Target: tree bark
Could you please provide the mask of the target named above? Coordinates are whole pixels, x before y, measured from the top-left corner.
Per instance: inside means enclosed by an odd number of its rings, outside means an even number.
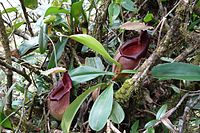
[[[10,65],[11,66],[12,66],[11,53],[9,45],[9,41],[6,33],[5,25],[4,25],[1,12],[0,13],[0,42],[4,49],[5,55],[5,57],[6,63]],[[13,77],[12,79],[13,74],[12,70],[6,69],[6,72],[5,72],[7,76],[7,86],[6,84],[7,91],[7,93],[9,89],[12,85],[12,83]],[[12,97],[12,92],[10,92],[10,94],[8,96],[6,103],[6,107],[7,109],[11,109]]]

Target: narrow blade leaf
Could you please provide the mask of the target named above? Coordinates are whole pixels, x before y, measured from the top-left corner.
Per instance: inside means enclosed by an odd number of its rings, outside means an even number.
[[[70,127],[73,119],[76,113],[85,99],[88,97],[90,93],[99,87],[103,85],[104,84],[100,84],[96,85],[90,88],[83,93],[79,96],[69,105],[64,114],[62,119],[61,126],[62,129],[64,133],[69,133],[70,131]]]
[[[140,133],[138,132],[139,124],[139,120],[138,120],[136,121],[135,121],[131,127],[131,129],[130,133]]]
[[[59,40],[57,44],[56,42],[55,49],[55,54],[54,52],[54,51],[53,51],[49,60],[48,67],[48,69],[52,68],[56,66],[56,62],[60,59],[61,56],[64,51],[65,46],[67,42],[67,39],[62,39],[60,42]]]
[[[93,79],[99,76],[106,75],[115,75],[111,72],[106,72],[93,67],[87,66],[81,66],[77,68],[76,68],[69,72],[72,80],[73,82],[82,83]]]
[[[191,65],[193,64],[181,63],[165,63],[167,64],[163,64],[155,66],[152,70],[152,74],[154,77],[159,79],[162,80],[176,79],[181,80],[196,81],[200,81],[200,68],[199,66]]]
[[[156,119],[159,120],[162,118],[162,115],[163,117],[167,110],[167,105],[166,104],[162,106],[158,111],[156,115]]]
[[[52,15],[55,14],[64,13],[65,14],[69,14],[69,10],[68,12],[66,9],[58,7],[49,7],[46,11],[44,16]]]
[[[105,125],[110,114],[112,110],[113,100],[113,84],[111,84],[111,85],[107,87],[107,89],[103,91],[99,97],[98,97],[93,106],[90,113],[89,118],[89,124],[92,129],[96,131],[100,131]]]
[[[44,24],[40,27],[39,40],[39,45],[40,53],[42,54],[46,51],[48,43],[48,39],[47,35],[48,31],[48,26],[45,24]]]
[[[111,119],[114,123],[119,124],[124,120],[125,116],[125,114],[121,106],[115,101],[113,105],[112,111],[110,117],[110,121]]]
[[[101,55],[106,59],[111,62],[118,66],[120,66],[120,64],[110,56],[101,43],[91,36],[90,35],[82,34],[78,34],[74,35],[68,36],[72,39],[84,45],[85,45]]]
[[[159,120],[153,120],[149,121],[149,122],[145,124],[145,129],[147,129],[154,126],[158,121]]]

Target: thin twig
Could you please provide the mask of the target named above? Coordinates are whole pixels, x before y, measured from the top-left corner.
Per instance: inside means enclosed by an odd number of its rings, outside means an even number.
[[[32,37],[34,36],[33,30],[32,30],[30,22],[28,16],[28,14],[24,5],[24,1],[23,0],[19,0],[21,4],[21,5],[24,15],[28,28],[29,31]]]
[[[121,133],[112,123],[109,119],[107,122],[107,133],[110,132],[111,133],[110,129],[111,130],[114,132],[112,133]]]
[[[188,55],[196,50],[199,46],[199,44],[198,44],[194,46],[190,46],[190,47],[185,49],[181,54],[176,57],[173,61],[174,63],[175,61],[178,62],[184,60]]]
[[[11,34],[13,37],[14,42],[15,46],[15,49],[17,49],[17,46],[15,37],[13,33],[15,30],[14,28],[13,30],[12,22],[7,12],[5,7],[4,6],[2,2],[0,2],[0,3],[2,6],[6,14],[12,28],[13,32]]]
[[[187,105],[186,106],[184,110],[184,114],[183,115],[179,121],[179,133],[183,133],[186,121],[187,116],[189,113],[192,107],[193,108],[200,100],[200,94],[194,101],[191,99],[189,100],[189,104]]]
[[[31,80],[29,76],[24,72],[18,69],[17,69],[14,67],[6,63],[0,59],[0,65],[1,65],[5,67],[10,70],[11,70],[23,76],[27,81],[31,82]]]
[[[169,15],[170,14],[175,10],[182,0],[178,0],[180,1],[167,13],[159,23],[157,26],[154,30],[152,34],[153,35],[154,35],[158,28],[163,22],[163,21],[167,20],[166,19]]]
[[[2,120],[4,121],[1,121],[0,125],[4,123],[7,119],[14,115],[18,112],[20,111],[20,109],[24,106],[21,106],[19,107],[14,111],[7,116],[7,117]],[[29,101],[24,104],[27,105],[32,101]]]
[[[15,133],[18,133],[20,127],[24,116],[25,116],[25,109],[26,99],[28,91],[28,89],[31,84],[31,82],[30,82],[25,86],[24,91],[24,98],[22,106],[22,110],[20,120],[18,125],[15,131]]]

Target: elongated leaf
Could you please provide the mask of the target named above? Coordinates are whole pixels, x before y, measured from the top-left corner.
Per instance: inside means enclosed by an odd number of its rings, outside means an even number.
[[[112,84],[108,86],[106,90],[104,90],[101,94],[96,100],[91,110],[89,117],[89,124],[92,129],[96,131],[100,131],[105,125],[112,110],[113,100],[113,84]]]
[[[29,52],[27,51],[31,51],[37,48],[38,46],[38,37],[34,37],[28,40],[24,40],[20,46],[19,46],[18,50],[20,55],[22,56],[26,54],[27,53]]]
[[[48,28],[46,24],[43,24],[40,28],[39,39],[39,43],[38,41],[39,45],[40,53],[42,54],[46,51],[48,43],[48,37],[47,36]]]
[[[23,0],[25,7],[27,7],[31,9],[36,9],[38,6],[38,0]]]
[[[139,72],[136,70],[122,70],[121,73],[134,74]]]
[[[163,117],[167,110],[167,105],[166,104],[162,106],[158,111],[156,115],[156,119],[159,120],[162,118],[162,115]]]
[[[106,75],[114,75],[114,73],[110,72],[106,72],[89,66],[81,66],[77,68],[72,70],[72,71],[69,72],[70,75],[73,82],[82,83],[93,79],[99,76]]]
[[[115,101],[113,105],[112,111],[110,117],[110,121],[111,119],[114,123],[119,124],[124,120],[125,116],[125,114],[121,106]]]
[[[130,133],[140,133],[138,132],[139,124],[139,120],[138,120],[136,121],[135,121],[131,127],[131,129]]]
[[[135,3],[131,0],[123,0],[121,4],[122,4],[122,7],[129,11],[136,11],[137,10],[136,7]]]
[[[2,126],[6,128],[12,129],[12,124],[10,120],[11,119],[5,119],[6,117],[1,111],[0,114],[0,126]]]
[[[120,64],[115,60],[111,57],[102,45],[101,43],[91,36],[84,34],[75,34],[77,35],[73,35],[69,36],[70,38],[83,44],[90,48],[96,52],[102,55],[104,58],[118,66],[120,66]]]
[[[143,23],[139,22],[131,22],[129,21],[125,23],[120,26],[121,29],[128,30],[137,30],[135,31],[146,30],[154,28],[152,26],[148,26]]]
[[[56,42],[55,49],[56,54],[53,52],[55,51],[53,51],[49,60],[48,67],[48,68],[52,68],[56,66],[55,63],[56,65],[55,61],[57,62],[60,58],[64,50],[65,46],[67,42],[67,41],[66,37],[65,39],[62,39],[61,43],[59,40],[57,44]],[[55,59],[56,56],[56,60]]]
[[[177,93],[180,94],[180,90],[177,86],[173,85],[169,86]]]
[[[108,8],[109,17],[110,23],[114,23],[112,22],[119,16],[120,12],[120,6],[119,5],[115,3],[111,3]]]
[[[40,73],[46,76],[49,76],[47,75],[55,73],[66,72],[67,71],[66,68],[60,67],[54,67],[56,68],[52,68],[45,71],[43,71]]]
[[[87,57],[85,60],[85,64],[86,66],[90,66],[98,69],[103,71],[105,68],[102,62],[101,58],[97,57]]]
[[[161,122],[173,133],[175,133],[176,132],[175,127],[168,118],[163,118],[165,119],[161,119]]]
[[[13,27],[16,29],[17,29],[22,25],[26,23],[24,22],[23,20],[22,22],[14,23]]]
[[[72,17],[75,17],[73,18],[78,19],[81,14],[83,10],[82,6],[83,2],[82,0],[81,1],[73,3],[71,7],[71,13]]]
[[[145,128],[147,129],[154,126],[158,121],[159,120],[153,120],[149,121],[149,122],[145,124]]]
[[[17,8],[16,7],[12,7],[10,8],[6,8],[6,9],[2,11],[2,14],[6,13],[17,12]]]
[[[58,7],[49,7],[46,11],[44,16],[52,15],[55,14],[64,13],[65,14],[69,14],[69,10],[68,12],[66,9]]]
[[[62,119],[61,126],[62,129],[64,133],[68,133],[70,132],[70,128],[72,121],[73,120],[76,113],[80,107],[83,102],[89,95],[93,91],[104,84],[101,84],[103,83],[96,85],[90,88],[83,93],[79,96],[69,105],[64,114]]]
[[[167,64],[163,64],[155,66],[152,70],[152,74],[154,77],[159,79],[162,80],[176,79],[181,80],[196,81],[200,81],[200,68],[199,66],[191,65],[193,64],[181,63],[165,63]]]

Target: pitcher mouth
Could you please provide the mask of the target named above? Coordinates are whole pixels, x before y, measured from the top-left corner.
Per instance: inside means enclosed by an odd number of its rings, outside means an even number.
[[[54,101],[58,101],[64,97],[64,96],[68,94],[66,93],[69,93],[71,88],[72,88],[72,81],[68,73],[65,72],[62,79],[59,81],[58,82],[56,86],[51,90],[53,91],[51,91],[49,96],[50,100]]]
[[[123,45],[121,47],[119,50],[120,53],[122,57],[128,58],[131,59],[136,59],[144,57],[146,54],[149,42],[149,40],[148,33],[146,31],[142,31],[142,34],[141,32],[140,36],[128,41]]]

